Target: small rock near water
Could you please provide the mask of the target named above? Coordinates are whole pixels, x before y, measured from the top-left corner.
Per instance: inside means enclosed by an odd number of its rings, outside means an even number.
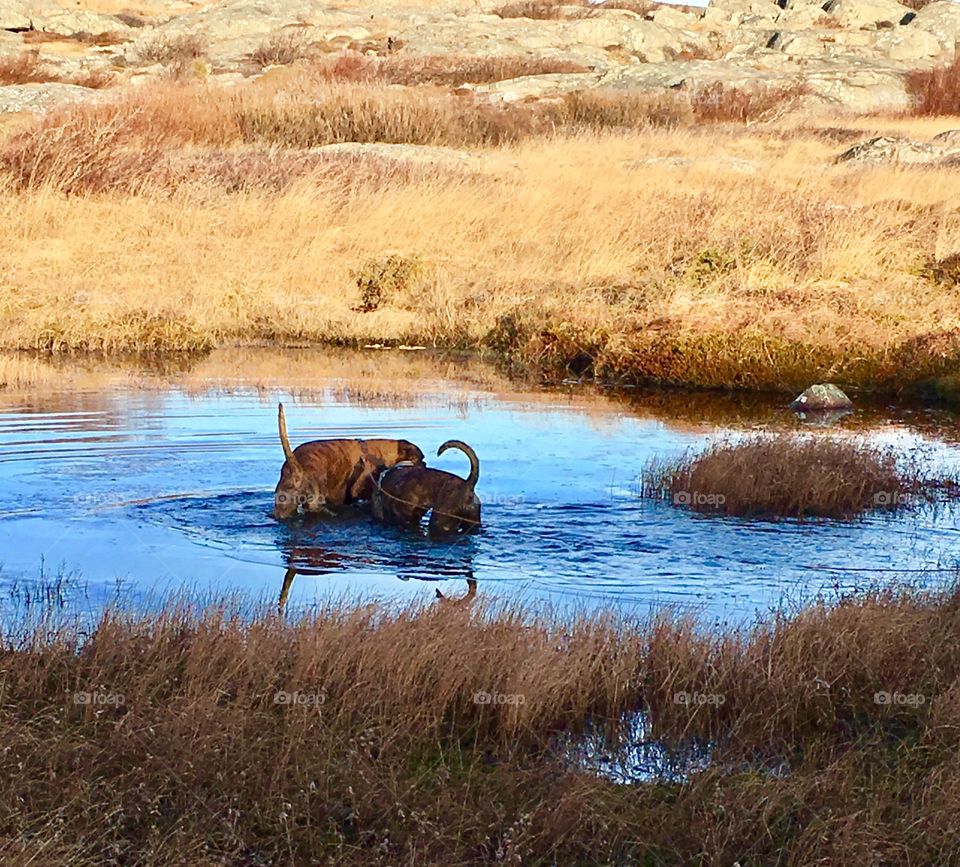
[[[790,404],[790,408],[796,411],[810,412],[819,411],[849,409],[853,406],[852,402],[846,394],[838,387],[832,384],[816,384],[807,389]]]

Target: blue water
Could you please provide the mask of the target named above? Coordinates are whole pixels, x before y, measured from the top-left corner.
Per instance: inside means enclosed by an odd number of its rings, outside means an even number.
[[[289,566],[297,571],[288,602],[293,609],[330,596],[429,597],[436,587],[458,596],[473,577],[481,594],[640,610],[667,604],[696,611],[710,619],[738,619],[872,582],[912,578],[928,583],[947,578],[960,560],[960,532],[955,509],[925,510],[850,522],[774,523],[707,517],[637,497],[637,478],[649,457],[673,455],[732,432],[793,423],[777,406],[752,406],[730,423],[677,421],[666,409],[661,417],[616,398],[585,397],[580,390],[500,394],[478,386],[423,379],[423,400],[356,400],[338,377],[310,391],[247,386],[239,369],[235,388],[186,393],[174,380],[145,389],[111,385],[3,397],[0,410],[0,593],[58,573],[78,576],[92,605],[100,605],[121,587],[143,600],[175,591],[204,594],[239,592],[263,600],[276,598]],[[418,442],[433,465],[465,475],[468,462],[456,451],[431,459],[441,442],[454,437],[471,443],[480,456],[484,528],[475,536],[440,545],[398,530],[379,528],[359,509],[332,520],[298,520],[286,526],[271,519],[272,492],[283,460],[276,430],[276,401],[284,400],[294,443],[322,437],[397,436]],[[921,412],[898,416],[868,422],[852,417],[834,430],[856,429],[939,465],[957,466],[960,448]],[[689,404],[711,399],[691,394]]]

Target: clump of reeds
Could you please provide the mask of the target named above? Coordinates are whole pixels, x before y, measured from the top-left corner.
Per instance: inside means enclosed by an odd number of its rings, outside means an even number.
[[[652,460],[642,473],[641,494],[701,512],[732,516],[804,519],[814,517],[848,519],[873,510],[891,510],[917,503],[933,489],[915,466],[905,466],[894,450],[854,440],[819,436],[797,436],[787,433],[720,441],[697,453],[687,453],[675,461]]]

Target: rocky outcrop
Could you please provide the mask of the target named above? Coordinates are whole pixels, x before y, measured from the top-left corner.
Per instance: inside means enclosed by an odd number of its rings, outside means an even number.
[[[935,137],[931,142],[919,142],[902,137],[878,136],[853,146],[837,156],[837,162],[846,163],[869,164],[889,163],[912,166],[954,165],[960,158],[960,131],[952,130]]]
[[[554,98],[570,91],[594,87],[649,90],[701,87],[719,82],[737,88],[779,87],[803,81],[807,106],[859,112],[901,110],[910,104],[904,82],[909,70],[949,62],[960,37],[960,2],[937,0],[916,13],[896,0],[716,0],[703,10],[660,5],[645,14],[597,5],[561,7],[556,19],[502,18],[494,12],[499,0],[443,0],[417,5],[390,0],[375,5],[349,0],[334,5],[327,0],[159,0],[157,16],[144,22],[102,13],[87,0],[0,0],[0,31],[11,33],[32,29],[77,38],[77,45],[87,45],[86,66],[125,69],[124,76],[141,81],[166,73],[150,46],[187,37],[197,39],[207,57],[202,69],[221,76],[257,75],[261,68],[250,59],[265,40],[286,35],[323,54],[349,49],[376,54],[518,56],[572,61],[589,73],[538,75],[469,87],[494,102]],[[78,61],[77,54],[57,53],[40,43],[41,59],[58,64]],[[1,53],[21,50],[15,34],[0,42]],[[87,35],[116,34],[109,44],[94,46]]]

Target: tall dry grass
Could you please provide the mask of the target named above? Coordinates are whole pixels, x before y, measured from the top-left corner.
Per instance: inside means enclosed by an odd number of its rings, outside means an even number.
[[[948,863],[959,841],[951,816],[957,809],[958,602],[956,594],[877,591],[735,632],[711,633],[682,618],[659,616],[643,622],[599,614],[565,618],[483,605],[405,609],[331,604],[295,623],[233,614],[230,607],[197,613],[180,606],[150,618],[109,614],[85,636],[46,619],[43,628],[3,639],[0,768],[0,853],[5,863],[135,861],[154,864],[303,862],[348,864],[553,863],[861,863],[865,852],[907,863]],[[653,745],[676,751],[686,778],[644,777],[636,760]],[[617,769],[631,784],[618,785],[588,768]]]
[[[500,81],[531,75],[586,72],[586,67],[569,60],[522,55],[485,56],[479,55],[390,55],[374,57],[352,52],[345,52],[332,57],[320,58],[311,69],[315,74],[337,81],[368,82],[382,82],[407,86],[476,84]]]

